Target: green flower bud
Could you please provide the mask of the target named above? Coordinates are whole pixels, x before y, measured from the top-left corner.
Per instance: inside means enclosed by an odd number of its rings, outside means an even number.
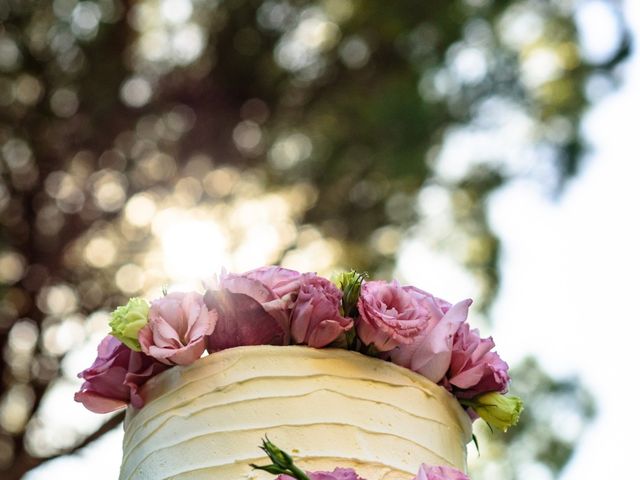
[[[342,290],[343,294],[342,305],[343,315],[350,316],[357,303],[360,293],[361,286],[363,281],[368,275],[365,273],[359,273],[352,269],[350,272],[344,272],[335,276],[333,280],[337,287]]]
[[[263,441],[263,446],[261,447],[267,454],[274,464],[282,468],[287,469],[293,465],[293,461],[291,457],[285,452],[280,449],[266,438]]]
[[[149,305],[146,300],[139,298],[131,298],[126,305],[118,307],[112,312],[109,324],[112,330],[111,334],[132,350],[137,351],[141,351],[141,347],[138,341],[138,333],[147,323],[148,319]]]
[[[523,408],[523,402],[518,396],[509,396],[503,395],[498,392],[490,392],[473,398],[470,402],[465,402],[465,405],[472,407],[475,412],[490,425],[505,431],[510,427],[516,425]]]
[[[269,465],[260,466],[255,464],[250,464],[252,468],[266,471],[274,475],[283,474],[291,476],[297,480],[309,480],[309,477],[299,468],[295,465],[291,456],[271,442],[265,437],[260,448],[265,452],[273,463]]]

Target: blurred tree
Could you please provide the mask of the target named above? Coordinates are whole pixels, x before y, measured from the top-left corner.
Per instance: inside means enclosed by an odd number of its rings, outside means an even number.
[[[470,453],[471,472],[474,480],[487,480],[497,478],[507,478],[517,480],[525,480],[531,478],[556,478],[571,457],[576,443],[589,422],[595,416],[595,408],[592,397],[580,384],[579,379],[571,378],[557,380],[545,373],[534,359],[529,358],[511,372],[517,380],[511,392],[526,399],[526,405],[517,428],[510,429],[505,435],[493,434],[488,427],[480,422],[475,430],[479,438],[479,450],[477,459]]]
[[[225,0],[93,0],[0,0],[0,284],[0,344],[5,361],[0,367],[0,470],[2,478],[16,479],[41,462],[86,444],[119,422],[114,417],[95,433],[72,431],[52,441],[42,410],[47,393],[73,376],[61,361],[68,352],[105,327],[105,312],[131,295],[147,292],[176,277],[161,255],[172,235],[219,235],[221,249],[236,268],[275,261],[326,271],[347,266],[384,275],[391,270],[400,240],[419,217],[418,193],[438,186],[452,202],[451,219],[463,240],[439,245],[475,273],[486,309],[499,283],[496,264],[500,244],[488,227],[485,205],[488,194],[524,171],[532,171],[555,190],[578,170],[583,143],[577,128],[590,94],[613,82],[613,70],[629,50],[625,35],[605,59],[584,61],[577,38],[572,0],[405,0],[392,3],[376,0]],[[449,165],[448,146],[465,145],[465,135],[493,130],[496,124],[526,125],[517,151],[470,148],[471,168],[456,176],[440,174]],[[539,460],[558,472],[570,454],[571,444],[562,455],[540,455]],[[513,155],[530,159],[521,170],[512,168]],[[205,230],[201,219],[215,219],[220,230]],[[195,231],[179,225],[184,217],[194,218]],[[544,384],[552,395],[558,386],[548,379]],[[571,384],[565,393],[571,398],[579,393]]]

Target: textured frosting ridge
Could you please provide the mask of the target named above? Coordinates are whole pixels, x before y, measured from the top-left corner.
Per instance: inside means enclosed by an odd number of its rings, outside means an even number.
[[[172,368],[151,379],[142,389],[146,404],[142,410],[128,409],[126,420],[120,480],[147,479],[266,479],[274,477],[251,469],[248,463],[268,463],[258,446],[265,433],[276,444],[292,454],[301,468],[309,470],[331,470],[336,466],[351,467],[368,480],[394,480],[413,479],[421,463],[449,465],[466,471],[466,447],[471,435],[470,421],[455,399],[443,389],[421,376],[391,363],[350,351],[292,346],[254,346],[232,348],[202,358],[190,366]]]

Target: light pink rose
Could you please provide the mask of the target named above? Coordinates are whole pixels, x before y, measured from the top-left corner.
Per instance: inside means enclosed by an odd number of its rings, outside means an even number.
[[[174,292],[152,302],[149,311],[149,319],[147,325],[140,330],[138,338],[143,352],[168,365],[187,365],[196,361],[204,353],[206,339],[215,329],[218,314],[215,310],[207,308],[202,295],[195,293],[186,293]]]
[[[459,470],[446,466],[427,466],[426,464],[422,464],[414,480],[470,480],[468,476]]]
[[[358,305],[359,317],[356,321],[356,325],[358,336],[365,345],[374,345],[377,350],[383,352],[391,350],[400,345],[410,344],[426,326],[429,313],[418,301],[411,287],[400,287],[397,282],[388,283],[381,281],[370,281],[362,284]]]
[[[114,337],[109,335],[98,345],[98,355],[92,366],[77,375],[85,380],[80,389],[74,396],[74,400],[82,403],[88,409],[96,413],[108,413],[126,407],[129,402],[136,408],[142,408],[144,402],[140,396],[138,390],[147,380],[168,368],[167,366],[142,353],[131,350]]]
[[[353,327],[353,319],[340,315],[340,309],[342,298],[342,292],[331,281],[313,274],[305,274],[302,279],[297,297],[291,316],[291,334],[295,342],[306,344],[314,348],[321,348],[336,340],[342,333]]]
[[[492,337],[481,339],[478,330],[471,330],[467,323],[463,323],[454,337],[451,365],[442,383],[447,388],[452,391],[459,398],[471,398],[479,394],[496,391],[503,393],[507,391],[509,380],[507,363],[502,360],[497,353],[490,350],[495,346]]]
[[[301,279],[303,275],[299,272],[293,270],[275,266],[265,266],[247,272],[243,275],[251,279],[257,280],[271,289],[277,297],[282,298],[292,294],[296,294],[299,288]]]
[[[468,299],[460,302],[452,307],[449,303],[437,298],[426,292],[414,288],[410,291],[428,314],[427,325],[415,339],[413,343],[401,345],[390,352],[390,361],[419,373],[435,383],[439,382],[450,368],[454,336],[462,323],[466,320],[469,307],[472,301]]]
[[[310,480],[366,480],[357,475],[357,473],[353,469],[349,468],[337,468],[330,472],[306,472],[306,473]],[[294,477],[287,475],[279,475],[275,480],[295,480]]]
[[[205,293],[205,301],[209,308],[214,309],[218,312],[218,320],[215,332],[208,339],[207,349],[212,352],[243,345],[285,345],[289,344],[290,316],[299,284],[299,274],[290,270],[273,267],[268,267],[239,274],[232,274],[224,272],[211,288]],[[278,295],[276,291],[283,295]]]

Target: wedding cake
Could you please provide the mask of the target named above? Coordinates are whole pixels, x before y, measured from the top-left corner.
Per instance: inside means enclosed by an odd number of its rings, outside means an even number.
[[[279,479],[326,480],[397,480],[466,479],[466,446],[472,438],[471,419],[480,417],[502,430],[516,423],[523,403],[516,397],[505,397],[508,381],[507,366],[493,350],[492,338],[483,338],[465,322],[471,300],[451,304],[419,289],[394,282],[363,281],[363,276],[353,272],[342,274],[333,283],[321,277],[276,267],[265,267],[241,274],[222,274],[205,293],[170,293],[150,304],[137,297],[112,312],[111,333],[100,344],[95,364],[78,375],[85,380],[75,399],[94,412],[103,413],[127,406],[120,480],[199,479],[266,479],[279,474]],[[260,451],[261,447],[273,464],[264,465],[266,457]]]

